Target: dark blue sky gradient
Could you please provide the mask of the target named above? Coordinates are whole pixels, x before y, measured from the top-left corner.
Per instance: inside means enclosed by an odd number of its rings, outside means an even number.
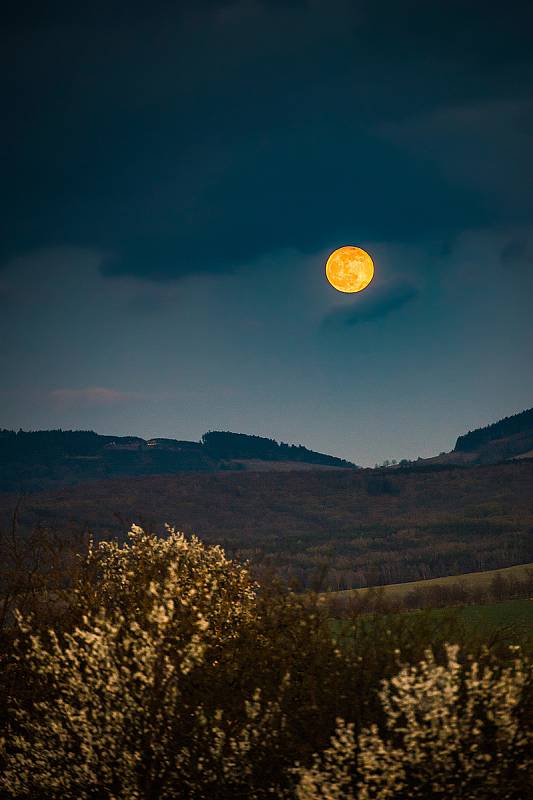
[[[102,432],[198,437],[208,428],[229,428],[303,443],[365,463],[450,449],[456,433],[532,405],[533,175],[533,63],[530,40],[533,12],[530,3],[432,2],[190,2],[13,4],[4,20],[0,53],[2,92],[2,236],[0,242],[1,367],[8,380],[0,393],[1,427],[95,427]],[[367,291],[354,298],[336,294],[323,280],[324,259],[333,248],[346,243],[367,247],[376,261],[376,278]]]

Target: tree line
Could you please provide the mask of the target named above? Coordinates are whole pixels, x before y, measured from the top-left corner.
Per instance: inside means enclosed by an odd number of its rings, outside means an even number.
[[[484,427],[480,428],[458,437],[455,447],[455,451],[464,452],[470,452],[475,451],[488,442],[526,432],[533,432],[533,408],[505,418],[497,422]]]
[[[213,457],[221,459],[255,459],[277,461],[287,460],[341,467],[354,467],[355,465],[345,460],[313,451],[301,445],[292,445],[264,437],[226,431],[209,431],[202,436],[202,444]]]

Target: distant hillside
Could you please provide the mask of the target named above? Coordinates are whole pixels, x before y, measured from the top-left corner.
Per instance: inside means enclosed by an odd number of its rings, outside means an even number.
[[[338,467],[353,467],[353,464],[345,460],[310,450],[301,445],[291,445],[263,437],[229,432],[211,431],[203,435],[202,442],[204,449],[211,457],[219,459],[258,459],[268,461],[291,461]]]
[[[469,466],[495,464],[506,460],[517,459],[525,459],[533,457],[533,409],[529,409],[486,426],[467,433],[458,437],[454,449],[450,452],[414,462],[401,462],[400,466],[416,469],[451,465]]]
[[[498,453],[504,458],[533,449],[533,408],[508,417],[482,428],[480,428],[458,437],[454,450],[461,453],[484,452],[496,455]]]
[[[462,469],[450,468],[387,471],[321,468],[288,472],[225,471],[111,478],[72,486],[54,487],[23,497],[18,520],[25,531],[40,525],[59,532],[91,530],[96,537],[122,537],[131,522],[141,522],[152,530],[160,530],[166,521],[188,534],[195,533],[204,541],[222,545],[230,556],[251,561],[255,569],[277,572],[296,581],[297,585],[337,590],[380,584],[390,584],[533,563],[533,462],[524,461]],[[0,493],[0,530],[8,530],[20,494]]]
[[[533,408],[505,418],[495,423],[471,431],[464,435],[458,437],[454,450],[457,451],[470,451],[479,449],[480,446],[488,442],[508,437],[527,432],[533,432]]]
[[[279,444],[272,439],[227,432],[213,431],[205,434],[200,442],[163,438],[145,440],[139,437],[102,436],[92,431],[18,431],[0,430],[0,491],[37,490],[52,484],[60,485],[115,477],[138,476],[184,472],[213,472],[225,470],[265,469],[269,470],[295,468],[354,468],[353,464],[338,458],[312,451],[300,445]]]

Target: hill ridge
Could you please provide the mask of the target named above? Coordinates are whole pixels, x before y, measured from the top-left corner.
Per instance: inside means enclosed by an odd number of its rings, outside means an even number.
[[[525,433],[530,431],[533,432],[533,408],[531,408],[504,418],[498,421],[476,429],[458,437],[454,448],[454,452],[470,452],[489,442]]]
[[[280,469],[293,468],[357,468],[351,462],[309,449],[301,445],[291,445],[268,438],[225,431],[210,431],[198,442],[160,437],[149,439],[133,436],[119,436],[101,435],[93,431],[52,430],[30,431],[12,431],[4,429],[0,431],[0,490],[37,489],[51,482],[75,482],[119,476],[133,476],[187,472],[199,472],[234,471],[257,468],[257,463],[268,464],[268,469],[275,469],[278,463]]]

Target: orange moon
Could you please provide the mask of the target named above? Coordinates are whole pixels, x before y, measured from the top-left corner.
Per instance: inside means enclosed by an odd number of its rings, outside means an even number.
[[[326,263],[326,276],[331,285],[340,292],[353,293],[361,291],[367,287],[374,275],[374,265],[372,259],[368,253],[362,249],[354,246],[344,246],[332,252]]]

